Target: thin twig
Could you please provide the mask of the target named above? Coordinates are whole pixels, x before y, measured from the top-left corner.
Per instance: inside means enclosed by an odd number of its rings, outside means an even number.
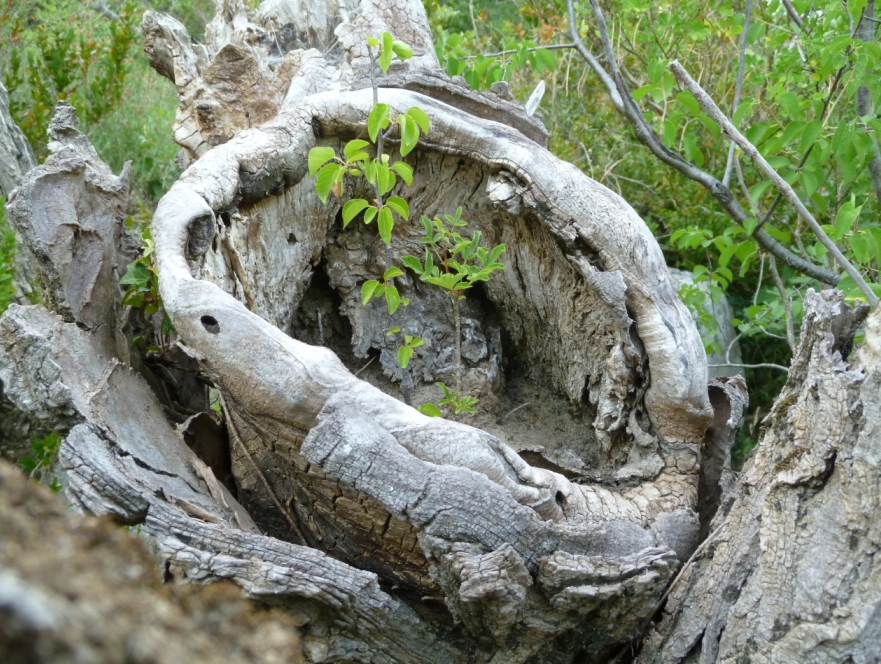
[[[518,53],[519,49],[510,49],[493,53],[464,55],[457,58],[460,60],[465,60],[474,59],[478,57],[488,58],[497,57]],[[527,52],[535,52],[541,50],[547,50],[570,49],[575,48],[575,43],[564,43],[527,48]]]
[[[617,66],[602,13],[596,0],[590,0],[604,46],[605,56],[613,75],[605,70],[581,40],[576,24],[573,0],[567,0],[570,35],[578,51],[607,88],[611,99],[616,108],[630,123],[636,136],[660,161],[671,166],[690,179],[696,181],[709,191],[733,220],[743,227],[750,218],[730,190],[714,177],[685,160],[682,155],[666,147],[644,117],[641,110],[634,100]],[[751,235],[759,245],[791,267],[808,276],[831,285],[836,285],[841,278],[838,274],[813,264],[790,251],[761,228],[756,228]]]
[[[268,493],[271,499],[277,508],[288,522],[292,530],[303,544],[307,542],[302,532],[297,524],[284,507],[264,475],[257,465],[241,438],[238,432],[232,417],[224,398],[222,390],[218,390],[218,394],[220,399],[222,408],[229,426],[229,430],[234,440],[238,444],[252,468]]]
[[[511,415],[521,409],[525,407],[530,405],[530,402],[526,402],[508,412],[508,413],[501,418],[500,417],[500,422],[505,420],[506,419]]]
[[[356,377],[372,364],[372,363],[376,358],[375,354],[368,362],[357,371],[354,375]]]
[[[753,214],[758,218],[759,214],[758,208],[755,202],[753,201],[745,181],[739,159],[735,157],[733,161],[738,180],[738,183],[744,196],[748,203]],[[735,147],[733,143],[730,146]]]
[[[474,8],[474,0],[469,0],[469,7],[470,17],[475,36],[476,37],[478,36],[478,32],[477,23],[475,19]]]
[[[757,300],[760,292],[763,279],[764,270],[765,254],[761,252],[761,258],[759,274],[756,287],[753,298],[753,306],[757,306]]]
[[[741,134],[721,111],[709,95],[691,77],[677,61],[672,61],[670,68],[678,82],[692,93],[705,113],[717,123],[727,137],[735,142],[754,163],[775,185],[811,229],[835,260],[854,281],[866,297],[872,307],[877,306],[879,300],[859,272],[828,236],[791,187],[762,156],[756,147]]]
[[[741,97],[745,66],[745,52],[752,11],[752,0],[747,0],[744,23],[739,52],[738,72],[736,77],[734,97],[732,108],[732,118],[736,115]],[[734,161],[736,147],[733,141],[729,147],[728,157],[725,170],[722,181],[723,185],[728,187],[730,183]]]
[[[738,333],[731,341],[728,345],[725,355],[725,360],[726,364],[731,364],[730,358],[730,354],[733,347],[736,342],[742,337],[742,333]]]
[[[593,163],[588,150],[582,141],[578,141],[581,148],[589,166],[591,173],[591,178],[594,178],[594,168]]]
[[[785,285],[777,269],[775,257],[769,256],[769,266],[776,286],[780,295],[784,309],[786,326],[786,338],[791,350],[794,354],[796,349],[793,325],[793,317],[791,301],[786,292]]]
[[[728,362],[720,364],[708,364],[707,366],[711,368],[744,368],[759,369],[764,368],[777,369],[783,371],[788,374],[790,369],[781,365],[770,363],[749,364],[735,363],[726,363]]]

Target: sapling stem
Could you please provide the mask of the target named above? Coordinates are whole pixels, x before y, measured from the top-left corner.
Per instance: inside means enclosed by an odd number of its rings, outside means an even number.
[[[455,294],[453,294],[454,313],[456,329],[456,349],[455,362],[456,370],[455,379],[456,391],[460,392],[460,378],[462,366],[461,361],[461,339],[460,318],[459,297]]]

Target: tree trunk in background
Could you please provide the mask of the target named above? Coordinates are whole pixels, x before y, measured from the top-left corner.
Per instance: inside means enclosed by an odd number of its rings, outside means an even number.
[[[128,174],[114,177],[77,129],[73,108],[60,104],[50,131],[52,153],[11,199],[8,212],[39,260],[47,308],[13,306],[0,320],[0,376],[15,403],[67,435],[60,452],[71,500],[83,509],[142,526],[169,575],[203,581],[226,578],[297,617],[307,661],[422,662],[605,662],[651,638],[644,656],[674,662],[695,654],[699,635],[680,648],[700,619],[733,620],[723,610],[688,613],[700,601],[724,599],[697,583],[733,572],[710,569],[723,541],[743,552],[736,565],[747,577],[760,568],[753,536],[726,525],[740,513],[745,527],[763,528],[754,515],[777,458],[759,464],[767,441],[736,483],[727,460],[746,397],[741,377],[707,380],[703,345],[648,229],[626,202],[546,151],[544,127],[504,93],[479,95],[438,69],[423,7],[413,0],[312,3],[264,2],[256,12],[226,0],[198,46],[174,19],[148,11],[143,22],[144,46],[156,71],[176,82],[181,102],[174,131],[189,167],[160,203],[152,224],[163,303],[178,336],[146,357],[130,350],[132,338],[162,323],[120,304],[119,278],[136,255],[124,224]],[[408,405],[435,399],[433,382],[449,377],[456,327],[448,300],[408,277],[397,282],[411,303],[391,321],[381,307],[360,305],[361,283],[381,277],[388,257],[372,226],[336,223],[342,201],[319,202],[305,164],[309,149],[364,136],[373,102],[365,37],[387,30],[412,45],[415,56],[379,78],[379,99],[400,113],[416,105],[431,116],[431,132],[407,159],[415,171],[413,186],[395,188],[416,214],[432,216],[464,207],[463,218],[491,244],[506,243],[505,269],[463,304],[462,389],[481,398],[479,413],[461,422],[423,416]],[[791,484],[806,492],[847,469],[804,429]],[[821,294],[811,322],[845,343],[855,318],[833,295]],[[858,375],[809,361],[832,343],[807,330],[788,388],[800,399],[793,376]],[[398,367],[386,330],[394,324],[427,340],[406,373]],[[397,224],[390,258],[420,252],[420,224]],[[802,612],[792,581],[767,589],[761,601]],[[650,634],[666,585],[698,549],[671,592],[666,618]],[[786,529],[761,544],[786,558]],[[803,515],[781,501],[780,524]],[[872,549],[874,540],[859,533],[852,551]],[[209,388],[219,390],[222,416],[211,410]],[[869,619],[852,607],[848,615],[861,630]],[[830,411],[846,429],[852,411]],[[807,566],[827,559],[798,550]],[[863,522],[838,510],[847,528]],[[866,480],[859,499],[878,496]]]
[[[25,175],[38,164],[27,140],[10,115],[7,91],[0,82],[0,197],[7,199],[11,193],[22,181]],[[0,385],[0,457],[13,462],[30,452],[30,438],[44,436],[48,432],[33,418],[16,408],[4,395],[2,382]],[[15,271],[12,284],[15,302],[25,303],[36,294],[34,290],[37,279],[36,262],[27,244],[22,242],[16,232],[17,245],[15,259]]]
[[[38,164],[27,140],[12,118],[9,112],[8,91],[0,83],[0,197],[8,199],[11,193],[22,181],[25,175]],[[16,273],[13,283],[16,301],[21,303],[33,292],[37,277],[35,260],[26,244],[19,241],[16,256]]]

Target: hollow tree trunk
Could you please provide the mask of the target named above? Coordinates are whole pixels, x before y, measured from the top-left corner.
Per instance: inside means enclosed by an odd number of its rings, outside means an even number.
[[[255,14],[231,0],[219,2],[204,45],[194,45],[174,19],[148,11],[143,24],[145,48],[155,69],[175,82],[182,99],[174,133],[190,166],[160,203],[152,224],[163,304],[175,328],[172,340],[145,358],[130,350],[132,337],[158,323],[121,305],[118,279],[135,254],[123,223],[128,175],[113,176],[78,131],[71,107],[60,105],[51,129],[53,155],[29,175],[8,210],[40,262],[47,308],[13,306],[0,321],[0,376],[16,403],[67,434],[61,452],[72,501],[87,510],[143,527],[170,575],[202,580],[231,578],[253,596],[283,606],[299,618],[308,661],[423,662],[606,662],[628,642],[641,639],[677,566],[692,556],[720,503],[728,519],[743,502],[726,460],[746,395],[739,376],[706,383],[706,360],[694,323],[678,300],[658,245],[626,202],[546,151],[542,124],[503,94],[479,95],[439,72],[422,6],[415,2],[263,3]],[[412,45],[416,56],[379,79],[379,99],[398,113],[417,105],[431,117],[431,131],[407,160],[416,172],[412,186],[395,188],[418,216],[464,209],[464,218],[492,244],[505,242],[507,268],[463,305],[462,386],[481,397],[480,411],[468,420],[428,418],[405,403],[426,400],[434,380],[450,375],[456,325],[448,299],[405,277],[398,284],[411,303],[391,322],[379,307],[361,307],[360,284],[383,275],[388,257],[371,226],[342,230],[336,220],[342,201],[319,202],[305,164],[309,148],[364,136],[373,94],[364,37],[387,30]],[[408,373],[398,368],[386,330],[392,323],[426,338]],[[391,260],[419,250],[419,227],[398,223]],[[221,393],[222,419],[208,407],[209,385]]]

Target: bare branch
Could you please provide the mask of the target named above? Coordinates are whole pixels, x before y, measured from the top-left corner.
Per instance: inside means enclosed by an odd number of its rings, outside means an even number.
[[[97,0],[89,5],[90,8],[102,14],[105,18],[117,24],[120,20],[119,15],[111,10],[107,5],[105,0]]]
[[[493,53],[464,55],[457,58],[460,60],[467,60],[474,59],[478,57],[482,57],[486,58],[497,57],[514,54],[520,52],[516,49],[510,49]],[[555,50],[576,48],[575,43],[565,43],[563,44],[556,44],[539,46],[535,47],[527,48],[527,52],[534,52],[542,50]]]
[[[869,0],[866,6],[860,23],[855,32],[857,38],[866,43],[874,40],[876,28],[874,20],[874,0]],[[877,141],[873,135],[870,140],[874,152],[868,167],[877,200],[881,203],[881,152]],[[870,93],[865,84],[860,86],[856,93],[855,103],[858,119],[873,114],[873,107]],[[871,76],[871,72],[867,72],[867,76]]]
[[[790,0],[781,0],[789,17],[800,29],[803,25],[803,19],[799,16],[797,12],[793,6]]]
[[[735,85],[734,99],[732,106],[732,118],[736,114],[740,100],[744,75],[745,63],[745,53],[748,33],[750,25],[752,9],[752,0],[747,0],[743,30],[740,43],[738,69]],[[736,146],[732,141],[729,147],[729,151],[725,170],[722,181],[723,185],[729,186],[731,178]]]
[[[713,368],[749,368],[753,369],[768,368],[781,370],[788,374],[789,370],[787,367],[772,363],[747,364],[735,363],[724,363],[720,364],[709,364],[706,366]]]
[[[606,71],[581,40],[577,28],[573,0],[567,0],[570,33],[577,50],[605,85],[616,108],[630,122],[636,136],[659,160],[673,167],[685,176],[699,183],[712,194],[731,218],[742,227],[750,218],[737,201],[731,191],[716,178],[685,160],[680,154],[666,147],[657,134],[646,121],[640,108],[633,99],[617,65],[602,12],[596,0],[590,0],[604,46],[605,56],[612,74]],[[838,274],[815,265],[791,252],[758,226],[751,235],[761,247],[794,269],[810,277],[831,285],[836,285],[841,278]]]
[[[792,352],[795,353],[796,347],[793,326],[793,316],[791,302],[786,292],[785,285],[777,269],[775,257],[769,256],[769,265],[776,286],[780,295],[784,309],[786,325],[786,338]]]
[[[617,110],[630,119],[625,110],[624,103],[615,82],[583,42],[580,36],[575,18],[575,13],[573,0],[567,0],[567,4],[569,19],[569,28],[570,34],[576,49],[601,80],[609,92],[612,101]]]
[[[736,143],[753,161],[764,174],[770,179],[807,224],[837,262],[854,281],[873,307],[877,306],[879,300],[859,272],[848,260],[828,236],[791,187],[762,156],[756,147],[743,136],[721,111],[708,94],[697,84],[677,61],[673,61],[669,66],[681,86],[687,89],[694,95],[704,112],[719,124],[724,134]]]

